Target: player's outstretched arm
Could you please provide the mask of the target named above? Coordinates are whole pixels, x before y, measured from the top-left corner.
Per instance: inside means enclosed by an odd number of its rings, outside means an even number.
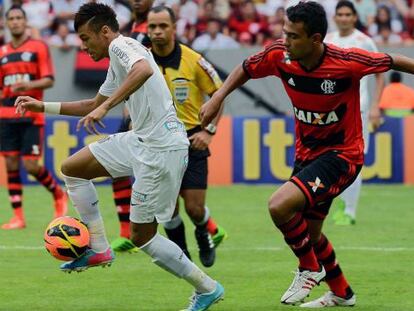
[[[202,107],[200,111],[201,122],[203,127],[206,127],[217,115],[221,109],[221,107],[225,102],[225,98],[233,91],[237,88],[244,84],[249,78],[245,72],[241,64],[232,71],[223,84],[213,95]]]
[[[395,54],[389,54],[393,61],[393,65],[392,63],[391,69],[395,70],[409,73],[414,74],[414,59],[407,57],[403,55]]]
[[[51,114],[57,114],[73,116],[83,116],[89,113],[104,102],[108,98],[98,93],[93,99],[86,99],[78,101],[68,102],[43,102],[35,99],[29,96],[20,96],[15,100],[16,113],[23,114],[27,111],[38,112],[43,112]]]

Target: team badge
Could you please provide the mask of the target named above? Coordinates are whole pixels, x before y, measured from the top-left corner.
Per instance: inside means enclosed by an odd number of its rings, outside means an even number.
[[[174,96],[177,103],[182,104],[188,99],[189,95],[189,81],[183,78],[179,78],[172,81],[174,88]]]
[[[321,87],[321,88],[325,95],[326,94],[334,94],[334,88],[336,84],[336,82],[326,79],[322,82]]]
[[[21,55],[21,59],[26,62],[30,62],[30,61],[32,57],[32,53],[28,52],[23,52]]]

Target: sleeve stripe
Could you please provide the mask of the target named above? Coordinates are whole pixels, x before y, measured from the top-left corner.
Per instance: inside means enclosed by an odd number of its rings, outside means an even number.
[[[250,80],[251,76],[251,75],[248,70],[247,67],[248,64],[246,64],[247,60],[245,60],[244,62],[243,60],[242,67],[245,73],[248,77]]]
[[[387,55],[381,58],[375,58],[363,55],[359,53],[350,53],[346,55],[336,52],[332,51],[328,51],[326,55],[333,56],[331,57],[347,60],[353,60],[361,63],[368,66],[390,66],[391,64],[391,60],[389,56],[390,55]]]
[[[285,50],[285,49],[284,45],[278,42],[276,42],[261,52],[250,57],[246,60],[249,63],[253,64],[259,62],[269,53],[274,50]]]

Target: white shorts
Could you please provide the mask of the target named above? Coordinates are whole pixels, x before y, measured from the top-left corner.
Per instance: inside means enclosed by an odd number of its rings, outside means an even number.
[[[118,133],[96,142],[89,145],[89,149],[98,161],[108,172],[114,178],[133,175],[135,179],[131,201],[130,220],[135,223],[151,223],[156,219],[158,223],[168,222],[173,215],[183,176],[188,164],[188,149],[165,151],[152,151],[141,142],[136,134],[130,131],[123,133]]]

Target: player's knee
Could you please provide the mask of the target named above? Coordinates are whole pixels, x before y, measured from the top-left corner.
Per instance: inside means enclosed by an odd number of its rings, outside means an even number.
[[[36,161],[23,161],[23,166],[24,166],[26,171],[31,175],[35,176],[39,173],[40,169],[40,167]]]
[[[191,220],[195,222],[200,222],[203,220],[205,212],[204,205],[205,204],[189,204],[191,205],[186,205],[186,211]]]
[[[278,225],[284,223],[290,219],[294,213],[291,208],[289,202],[282,196],[276,194],[271,197],[268,202],[268,206],[269,212],[274,223]]]
[[[62,164],[61,165],[61,170],[62,174],[66,175],[67,176],[75,176],[74,173],[75,173],[73,167],[72,162],[69,157],[68,159],[64,160]]]
[[[154,237],[156,232],[148,231],[141,231],[136,227],[132,224],[131,227],[131,234],[130,239],[133,243],[135,246],[140,247],[144,246],[146,244]]]

